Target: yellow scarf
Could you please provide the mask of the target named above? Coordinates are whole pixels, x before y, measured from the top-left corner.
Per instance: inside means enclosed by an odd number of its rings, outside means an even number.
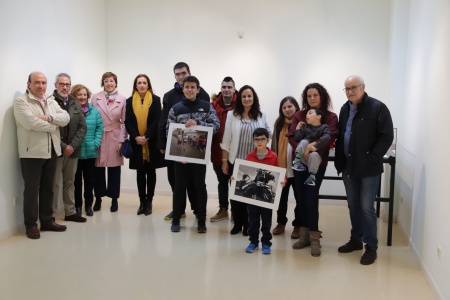
[[[285,118],[285,123],[279,134],[278,151],[278,158],[279,166],[283,168],[287,168],[287,151],[288,139],[286,136],[289,130],[290,124],[291,126],[292,121],[287,118]]]
[[[152,104],[152,95],[148,90],[145,95],[143,103],[139,94],[136,90],[133,95],[132,107],[135,116],[137,120],[138,129],[140,136],[145,136],[147,128],[147,120],[149,109]],[[150,156],[148,144],[147,142],[146,144],[142,145],[142,155],[144,161],[150,161]]]

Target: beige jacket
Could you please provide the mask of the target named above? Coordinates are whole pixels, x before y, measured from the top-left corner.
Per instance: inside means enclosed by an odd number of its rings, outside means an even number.
[[[70,120],[69,114],[59,106],[57,102],[51,99],[46,95],[44,96],[46,100],[44,110],[34,95],[30,92],[20,95],[14,102],[14,114],[16,122],[19,153],[19,158],[38,158],[47,159],[51,158],[52,146],[58,156],[61,155],[60,138],[60,133],[59,126],[66,126]],[[40,119],[37,115],[50,115],[53,119],[51,123]]]

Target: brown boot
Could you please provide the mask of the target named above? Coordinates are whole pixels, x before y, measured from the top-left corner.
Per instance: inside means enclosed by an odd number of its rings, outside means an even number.
[[[300,227],[294,227],[293,231],[291,235],[291,239],[298,239],[300,236]]]
[[[320,240],[322,231],[310,231],[311,250],[311,255],[315,257],[317,257],[321,255],[321,252],[320,247],[321,249]]]
[[[300,227],[300,235],[299,240],[295,243],[293,245],[293,249],[301,249],[305,247],[310,245],[310,232],[309,228],[304,227]]]
[[[273,230],[273,235],[278,235],[282,234],[285,230],[285,225],[281,224],[277,224],[277,225]]]

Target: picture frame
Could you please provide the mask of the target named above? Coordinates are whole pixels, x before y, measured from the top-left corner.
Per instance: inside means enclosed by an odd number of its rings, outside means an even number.
[[[211,147],[213,132],[213,128],[211,127],[197,125],[186,128],[185,124],[174,123],[170,123],[168,131],[165,158],[167,160],[192,163],[203,164],[207,165],[209,163],[211,154]]]
[[[229,194],[230,200],[234,200],[250,204],[275,210],[277,210],[279,205],[282,189],[281,183],[285,180],[286,169],[269,165],[239,159],[235,159],[233,175],[234,180],[232,180]]]

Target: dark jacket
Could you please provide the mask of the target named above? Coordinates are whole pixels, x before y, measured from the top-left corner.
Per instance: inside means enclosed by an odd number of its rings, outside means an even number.
[[[197,125],[204,126],[213,127],[213,135],[220,131],[220,122],[213,106],[208,102],[202,100],[197,97],[197,99],[193,101],[184,98],[183,101],[173,106],[169,112],[166,131],[168,131],[170,123],[176,123],[185,124],[189,119],[196,120]]]
[[[165,162],[164,157],[157,146],[158,134],[158,125],[161,114],[161,105],[160,98],[152,93],[152,104],[149,109],[147,120],[147,129],[145,133],[145,137],[148,138],[148,143],[150,155],[150,166],[156,168],[160,168],[165,166]],[[139,135],[137,120],[133,110],[132,103],[133,98],[131,97],[126,100],[126,113],[125,124],[127,132],[128,132],[133,152],[132,156],[129,160],[129,169],[142,169],[143,165],[142,146],[137,144],[135,138]]]
[[[73,158],[78,158],[81,153],[81,145],[85,137],[87,131],[87,127],[84,115],[82,111],[82,107],[78,100],[73,97],[69,95],[69,102],[67,108],[64,103],[65,101],[58,95],[56,89],[53,94],[53,96],[62,109],[66,110],[70,116],[70,120],[68,124],[64,127],[60,127],[61,145],[61,150],[63,153],[68,144],[73,148],[74,151],[70,157]]]
[[[227,116],[228,111],[235,109],[237,95],[236,91],[229,106],[225,106],[221,92],[217,97],[211,104],[215,109],[220,122],[220,131],[215,135],[213,137],[211,148],[211,162],[216,165],[222,165],[222,150],[220,146],[224,133]]]
[[[175,82],[174,88],[165,94],[163,98],[163,108],[160,119],[159,123],[158,136],[158,148],[162,150],[166,149],[166,144],[167,140],[166,135],[166,131],[168,115],[171,108],[176,104],[180,102],[185,99],[184,94],[181,87]],[[198,95],[197,94],[197,99],[201,99],[209,103],[209,95],[204,89],[200,87],[200,91]]]
[[[351,136],[349,142],[349,155],[345,158],[344,149],[344,137],[347,123],[349,116],[351,102],[349,101],[342,106],[339,117],[339,136],[336,143],[335,166],[339,175],[345,168],[348,172],[348,177],[358,177],[375,176],[383,172],[383,157],[386,153],[391,145],[393,140],[393,125],[390,113],[385,104],[378,100],[370,97],[365,93],[363,100],[357,106],[357,112],[353,120]]]
[[[318,154],[322,156],[329,148],[331,142],[331,132],[329,126],[326,124],[322,124],[317,126],[310,125],[306,123],[298,129],[294,131],[294,139],[297,143],[304,139],[308,140],[309,143],[318,142],[315,146]]]

